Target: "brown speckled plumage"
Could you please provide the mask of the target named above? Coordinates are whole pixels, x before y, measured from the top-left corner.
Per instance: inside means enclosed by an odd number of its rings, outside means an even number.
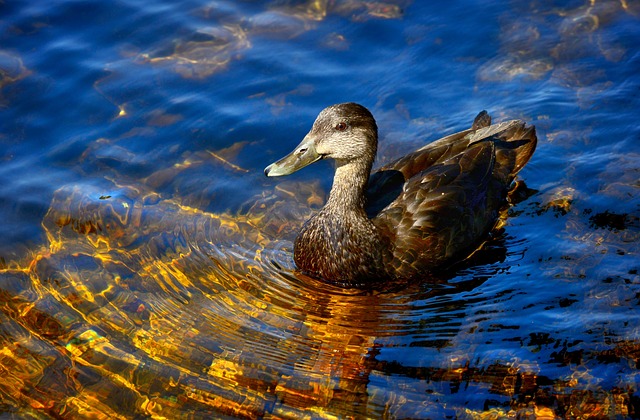
[[[415,278],[446,263],[465,256],[493,227],[514,177],[534,153],[537,140],[534,127],[525,127],[524,122],[515,120],[493,125],[486,111],[479,114],[470,129],[445,137],[378,169],[369,177],[377,148],[377,128],[374,118],[366,108],[352,102],[331,106],[322,111],[302,143],[289,155],[265,169],[267,176],[286,175],[322,158],[333,158],[337,165],[332,189],[326,205],[303,226],[294,244],[294,261],[301,270],[315,277],[346,284],[361,285],[375,280]]]

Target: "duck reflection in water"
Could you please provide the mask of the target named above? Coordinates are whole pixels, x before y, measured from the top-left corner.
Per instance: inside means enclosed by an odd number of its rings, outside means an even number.
[[[378,131],[376,122],[370,111],[360,104],[345,103],[327,107],[319,114],[310,131],[291,153],[264,169],[269,177],[287,175],[321,159],[330,158],[337,164],[332,188],[326,205],[303,226],[294,243],[294,260],[299,270],[314,277],[348,286],[364,286],[376,281],[417,278],[469,255],[494,227],[516,175],[532,156],[537,142],[535,128],[517,120],[492,125],[490,116],[484,111],[476,117],[470,129],[440,139],[382,167],[370,175],[377,149]]]

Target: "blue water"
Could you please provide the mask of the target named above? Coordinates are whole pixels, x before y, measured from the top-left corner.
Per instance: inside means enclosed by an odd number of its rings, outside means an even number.
[[[640,257],[640,49],[640,5],[637,1],[487,2],[335,1],[117,1],[35,1],[0,2],[0,303],[4,354],[0,366],[8,375],[7,385],[0,385],[0,410],[17,417],[88,416],[94,401],[94,415],[277,417],[360,417],[469,418],[486,413],[553,414],[559,417],[592,413],[608,418],[640,417],[637,368],[640,361]],[[301,140],[322,107],[347,100],[362,103],[374,113],[381,133],[378,162],[385,162],[444,135],[467,128],[479,110],[487,109],[496,121],[520,118],[537,127],[538,150],[519,176],[529,189],[528,197],[511,208],[503,233],[479,264],[461,270],[444,285],[421,284],[369,296],[302,281],[294,275],[290,244],[300,223],[323,199],[331,184],[332,165],[323,162],[285,179],[265,179],[262,168],[290,151]],[[62,215],[69,214],[76,225],[105,214],[111,196],[115,211],[137,208],[142,218],[116,222],[87,236],[66,230]],[[236,241],[198,230],[216,216],[241,222]],[[276,230],[255,218],[255,208],[289,217],[292,227]],[[93,352],[75,349],[88,330],[98,335]],[[281,191],[302,191],[302,199]]]

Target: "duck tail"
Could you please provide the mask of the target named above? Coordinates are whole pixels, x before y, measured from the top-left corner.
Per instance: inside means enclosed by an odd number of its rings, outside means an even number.
[[[516,149],[514,166],[511,172],[512,179],[528,162],[535,151],[537,144],[537,139],[535,126],[527,126],[523,122],[520,128],[508,142],[517,143],[518,145]]]
[[[518,120],[511,120],[478,129],[473,133],[469,143],[471,145],[477,142],[486,141],[494,142],[496,146],[496,164],[494,168],[494,175],[503,182],[508,185],[512,182],[516,175],[525,165],[534,153],[537,143],[536,131],[534,126],[526,126],[525,122]]]
[[[472,124],[471,130],[477,130],[481,128],[488,127],[491,125],[491,117],[486,110],[483,110],[476,116]]]

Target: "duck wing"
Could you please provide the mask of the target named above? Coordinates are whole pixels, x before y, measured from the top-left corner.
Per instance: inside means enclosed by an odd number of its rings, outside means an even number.
[[[446,136],[402,157],[395,161],[379,168],[370,177],[366,194],[367,202],[366,211],[369,217],[373,218],[384,208],[398,197],[406,180],[410,179],[425,169],[459,154],[467,148],[471,137],[477,130],[491,125],[491,118],[487,112],[483,110],[475,118],[471,128],[463,131]]]
[[[430,144],[382,168],[371,176],[371,191],[382,195],[372,200],[370,208],[376,213],[372,221],[390,242],[393,251],[389,263],[399,277],[408,278],[438,266],[475,246],[494,225],[513,178],[529,159],[535,149],[536,139],[534,127],[526,127],[523,122],[515,120],[495,125],[475,127],[446,137]]]
[[[366,194],[366,212],[370,218],[374,218],[385,208],[400,197],[407,181],[419,175],[425,170],[433,167],[463,152],[468,146],[469,141],[465,139],[473,130],[466,130],[443,138],[404,156],[399,159],[376,170],[370,177]]]

